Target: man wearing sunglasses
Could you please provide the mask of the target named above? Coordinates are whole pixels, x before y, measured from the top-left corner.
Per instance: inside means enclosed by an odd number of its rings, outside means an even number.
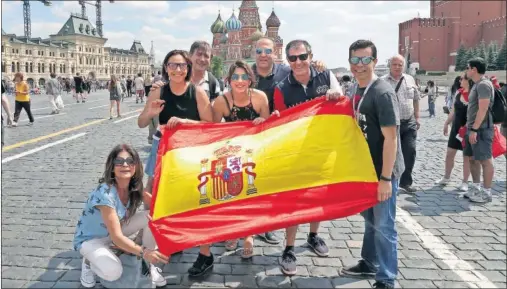
[[[256,43],[256,58],[255,56],[256,63],[252,65],[252,69],[256,78],[255,88],[264,92],[268,98],[270,113],[274,112],[274,107],[273,96],[276,85],[284,79],[291,73],[291,67],[284,64],[278,64],[274,62],[275,58],[275,50],[274,52],[275,45],[274,41],[268,37],[261,37]],[[271,232],[267,232],[267,233],[259,235],[266,242],[272,244],[277,244],[281,241]],[[326,70],[325,65],[320,61],[316,61],[311,64],[318,72],[322,72]]]
[[[406,64],[405,58],[401,55],[394,55],[389,61],[390,73],[380,78],[388,82],[395,90],[399,101],[400,123],[400,136],[401,146],[405,164],[405,170],[401,177],[399,186],[400,192],[413,193],[417,191],[413,186],[412,172],[416,158],[416,146],[417,132],[420,127],[419,118],[419,104],[420,96],[415,81],[411,75],[403,73],[404,68]]]
[[[341,87],[335,75],[329,70],[319,72],[311,65],[312,57],[312,50],[310,44],[304,40],[295,40],[288,43],[285,49],[291,70],[288,76],[276,86],[274,94],[274,104],[275,114],[287,108],[315,98],[326,94],[328,98],[336,98],[343,95]],[[280,263],[281,271],[287,275],[295,275],[297,271],[296,258],[294,247],[298,225],[286,229],[286,247],[282,255],[282,259]],[[315,222],[310,224],[310,232],[307,239],[308,246],[319,256],[324,257],[329,255],[329,250],[324,240],[317,235],[320,224],[320,222]]]
[[[349,61],[352,72],[357,81],[357,88],[353,98],[354,115],[367,141],[371,156],[379,182],[377,192],[378,203],[373,207],[366,210],[361,213],[365,220],[365,229],[361,254],[362,258],[357,265],[352,266],[342,269],[342,273],[351,276],[364,276],[375,277],[374,288],[393,288],[398,269],[397,258],[397,234],[395,222],[396,210],[396,198],[398,186],[398,181],[404,170],[404,164],[399,137],[399,128],[400,124],[398,99],[393,88],[389,83],[375,75],[374,70],[377,60],[377,48],[370,40],[358,40],[349,47]]]

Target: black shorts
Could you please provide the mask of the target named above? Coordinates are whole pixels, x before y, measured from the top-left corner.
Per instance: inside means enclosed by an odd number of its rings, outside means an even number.
[[[453,126],[451,129],[448,142],[447,147],[450,148],[457,150],[463,150],[462,142],[458,139],[455,137],[458,135],[458,131],[460,131],[455,127]]]
[[[474,145],[470,144],[469,139],[470,130],[467,131],[465,138],[465,147],[463,151],[463,155],[466,156],[472,157],[472,159],[477,161],[486,160],[492,158],[492,149],[494,134],[494,125],[489,128],[481,128],[477,133],[477,141]]]
[[[81,87],[76,87],[76,94],[79,93],[83,93],[83,88]]]

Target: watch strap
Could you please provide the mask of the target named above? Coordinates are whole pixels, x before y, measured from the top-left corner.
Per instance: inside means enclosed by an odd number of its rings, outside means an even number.
[[[390,181],[389,182],[393,179],[385,177],[382,175],[380,175],[380,180],[386,181]]]

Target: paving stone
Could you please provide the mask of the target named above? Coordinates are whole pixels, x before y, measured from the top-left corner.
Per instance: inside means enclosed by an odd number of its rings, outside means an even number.
[[[310,276],[317,277],[334,277],[339,276],[338,272],[336,267],[324,267],[315,266],[308,268],[310,275]]]
[[[334,288],[333,285],[330,280],[326,278],[310,277],[302,277],[298,276],[292,278],[292,285],[296,288]]]
[[[224,287],[225,285],[225,277],[222,275],[211,274],[207,276],[203,279],[204,278],[189,278],[188,274],[184,274],[182,280],[182,285],[187,286],[193,286],[214,287]]]
[[[479,251],[482,255],[486,257],[487,260],[506,260],[507,258],[506,254],[504,252],[500,251],[486,251],[482,250],[480,251]]]
[[[490,271],[478,270],[474,272],[477,277],[481,280],[485,280],[486,281],[488,280],[492,282],[501,282],[506,281],[506,276],[499,271]]]
[[[401,262],[407,267],[410,268],[432,269],[439,269],[437,265],[431,260],[421,259],[406,259]]]
[[[410,280],[445,280],[444,276],[441,275],[439,270],[418,269],[404,268],[400,268],[399,270],[405,279]]]
[[[232,288],[258,288],[256,280],[257,279],[253,276],[225,276],[225,286]]]
[[[449,281],[456,281],[475,282],[480,281],[480,279],[474,274],[470,271],[460,270],[442,270],[441,269],[440,274],[444,276],[444,280]]]
[[[372,288],[371,284],[367,280],[357,279],[345,277],[339,277],[337,278],[333,278],[331,281],[334,288]]]
[[[439,288],[470,288],[469,284],[464,282],[445,281],[433,281],[434,284]]]
[[[291,281],[289,277],[283,276],[256,276],[256,280],[257,284],[259,287],[270,288],[290,288],[291,286]]]
[[[399,280],[398,282],[402,288],[438,288],[432,281],[424,280],[415,280],[417,281],[411,280]]]
[[[17,280],[6,279],[2,279],[1,281],[2,285],[2,288],[25,288],[24,285],[25,283],[26,285],[27,281]]]
[[[506,270],[506,265],[505,261],[486,261],[481,260],[477,261],[484,269],[489,270]]]
[[[82,286],[80,282],[73,282],[61,281],[57,281],[52,288],[60,288],[64,289],[65,288],[82,288]]]

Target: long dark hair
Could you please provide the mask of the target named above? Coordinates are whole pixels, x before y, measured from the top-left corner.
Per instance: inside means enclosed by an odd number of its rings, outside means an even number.
[[[192,73],[192,63],[187,52],[183,50],[171,50],[165,57],[163,61],[162,74],[163,78],[167,80],[169,80],[170,79],[167,71],[167,65],[170,58],[175,55],[181,55],[185,60],[187,64],[187,74],[185,78],[185,81],[189,81],[191,77]]]
[[[467,77],[465,72],[464,75],[462,77],[466,80],[467,80],[469,87],[468,86],[468,90],[469,92],[472,88],[474,84],[473,80],[472,79]],[[461,84],[460,85],[460,86],[462,89],[463,87],[461,87]],[[461,81],[461,76],[460,79]]]
[[[454,95],[459,88],[461,88],[461,76],[457,76],[455,79],[451,88],[451,93],[453,97]]]
[[[128,215],[127,213],[126,220],[127,220],[135,214],[142,201],[143,187],[143,168],[142,163],[138,154],[136,150],[129,145],[125,144],[121,144],[116,146],[115,146],[109,154],[106,161],[105,168],[102,178],[99,180],[99,184],[106,184],[110,187],[116,185],[116,182],[114,172],[114,159],[118,156],[120,152],[125,151],[131,155],[134,160],[136,168],[134,175],[131,179],[129,185],[129,195],[130,205],[127,209]]]

